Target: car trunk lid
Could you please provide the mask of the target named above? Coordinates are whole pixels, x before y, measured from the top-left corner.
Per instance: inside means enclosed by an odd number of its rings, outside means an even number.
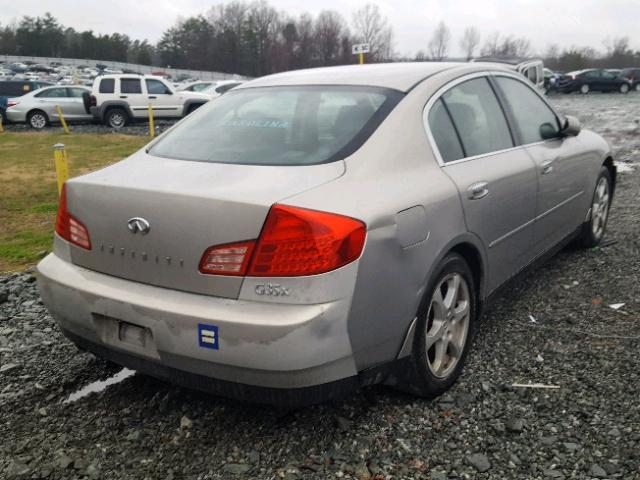
[[[71,259],[74,264],[103,273],[144,283],[175,289],[237,299],[242,282],[241,277],[200,274],[198,267],[202,255],[208,247],[258,238],[270,206],[274,203],[337,178],[345,172],[343,161],[310,166],[261,166],[224,164],[175,160],[150,156],[144,152],[139,152],[127,160],[71,181],[67,185],[67,200],[70,212],[87,227],[91,240],[92,250],[71,246]],[[148,222],[149,230],[146,234],[139,229],[134,233],[128,227],[129,220],[137,217]]]

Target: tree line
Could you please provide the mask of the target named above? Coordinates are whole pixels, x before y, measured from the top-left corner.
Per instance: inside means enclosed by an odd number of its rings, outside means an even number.
[[[462,53],[456,60],[468,60],[479,56],[508,57],[541,57],[550,68],[565,71],[591,67],[618,68],[640,64],[640,52],[632,50],[627,36],[606,40],[604,52],[587,47],[549,45],[543,54],[536,53],[528,39],[496,32],[483,37],[477,27],[468,26],[455,44],[448,26],[441,21],[429,36],[425,31],[425,47],[410,58],[398,56],[393,49],[393,29],[376,4],[367,4],[354,12],[349,20],[335,10],[324,10],[315,16],[305,13],[295,17],[276,9],[265,0],[246,1],[235,0],[228,3],[217,5],[204,14],[181,19],[165,31],[155,45],[120,33],[102,34],[65,27],[49,13],[36,17],[25,16],[13,24],[0,26],[0,54],[94,59],[198,70],[208,70],[257,76],[293,69],[356,63],[357,59],[350,50],[355,43],[365,42],[371,44],[371,51],[367,56],[367,62],[398,61],[439,61],[455,57],[454,46]]]

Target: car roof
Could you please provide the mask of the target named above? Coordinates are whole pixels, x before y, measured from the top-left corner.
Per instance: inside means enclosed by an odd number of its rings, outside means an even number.
[[[479,63],[453,62],[399,62],[397,63],[373,64],[325,67],[285,72],[259,78],[239,85],[236,89],[276,86],[309,85],[351,85],[384,87],[406,92],[412,89],[416,84],[429,77],[444,71],[459,69],[461,73],[488,70],[505,71],[504,67]]]

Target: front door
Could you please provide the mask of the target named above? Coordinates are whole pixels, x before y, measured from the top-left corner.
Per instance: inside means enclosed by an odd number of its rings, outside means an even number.
[[[163,81],[156,79],[145,79],[145,84],[149,103],[152,105],[153,112],[156,117],[177,117],[182,115],[181,107],[177,100],[177,96]]]

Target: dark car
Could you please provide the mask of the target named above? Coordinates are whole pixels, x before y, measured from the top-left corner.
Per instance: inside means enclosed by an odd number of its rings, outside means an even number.
[[[40,81],[0,81],[0,117],[3,124],[7,123],[6,111],[8,98],[12,98],[19,97],[34,90],[47,86],[52,85],[52,83]]]
[[[592,91],[609,92],[617,91],[621,93],[627,93],[632,87],[632,82],[624,77],[602,69],[586,69],[588,70],[574,71],[562,76],[558,80],[558,90],[565,93],[578,92],[586,94]]]
[[[632,84],[632,88],[636,90],[636,91],[640,91],[640,68],[627,68],[623,69],[620,75],[621,76],[630,80]]]

